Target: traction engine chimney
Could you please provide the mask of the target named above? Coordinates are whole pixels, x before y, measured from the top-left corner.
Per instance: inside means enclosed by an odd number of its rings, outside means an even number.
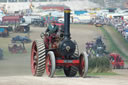
[[[64,12],[64,39],[70,39],[70,11],[72,10],[68,9],[65,9]]]

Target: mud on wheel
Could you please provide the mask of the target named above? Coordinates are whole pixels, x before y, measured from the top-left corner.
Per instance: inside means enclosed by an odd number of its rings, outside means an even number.
[[[31,66],[32,74],[35,76],[42,76],[45,70],[45,57],[46,55],[44,41],[42,40],[37,40],[39,41],[34,41],[32,45],[31,56]]]

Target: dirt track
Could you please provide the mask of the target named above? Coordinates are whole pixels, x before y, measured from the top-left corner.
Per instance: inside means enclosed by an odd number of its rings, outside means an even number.
[[[104,76],[97,77],[93,77],[81,78],[79,77],[69,78],[61,76],[57,76],[57,77],[55,76],[54,78],[42,77],[25,76],[20,76],[4,77],[0,77],[0,85],[128,85],[127,78],[128,80],[128,75],[127,77],[119,75],[115,76],[108,76],[104,77],[106,76],[102,77]]]
[[[105,76],[91,77],[83,78],[85,79],[78,77],[73,78],[69,78],[62,76],[58,76],[53,78],[43,77],[34,77],[31,75],[30,62],[30,54],[31,44],[28,44],[27,46],[29,51],[28,52],[27,54],[16,55],[12,56],[6,56],[5,55],[4,60],[0,61],[0,85],[73,85],[71,84],[78,85],[128,85],[127,81],[128,77],[128,76],[123,74],[115,76]],[[92,40],[98,36],[101,35],[101,32],[93,26],[81,25],[71,25],[71,29],[72,39],[77,41],[78,45],[79,45],[80,51],[85,51],[85,43]],[[32,40],[39,39],[40,39],[40,33],[45,30],[45,28],[31,27],[30,37]],[[7,44],[8,43],[4,43],[5,48]],[[10,40],[12,38],[6,38],[6,39]],[[128,72],[128,70],[126,70],[126,75]],[[3,45],[0,45],[1,48]],[[5,40],[1,39],[2,40],[4,41]],[[12,35],[14,35],[13,33]]]

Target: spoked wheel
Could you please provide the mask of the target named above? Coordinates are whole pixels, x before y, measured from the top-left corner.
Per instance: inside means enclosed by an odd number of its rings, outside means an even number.
[[[79,72],[80,76],[84,78],[86,77],[88,70],[88,56],[86,52],[82,52],[84,53],[81,53],[80,57],[80,61]]]
[[[73,66],[69,66],[71,67],[64,67],[64,74],[68,77],[72,77],[76,76],[77,72],[77,67]]]
[[[51,51],[50,50],[47,54],[46,65],[46,72],[49,77],[53,77],[55,72],[56,65],[55,60],[55,56],[53,52]]]
[[[31,56],[31,66],[32,74],[35,76],[42,76],[45,70],[45,56],[46,56],[44,43],[43,40],[38,40],[40,41],[34,41],[32,45]]]

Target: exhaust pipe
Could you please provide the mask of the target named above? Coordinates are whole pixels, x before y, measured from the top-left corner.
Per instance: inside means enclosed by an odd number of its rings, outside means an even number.
[[[65,9],[64,12],[64,40],[61,41],[59,45],[59,48],[58,49],[61,56],[65,56],[65,59],[69,59],[74,53],[76,48],[75,43],[71,40],[70,33],[70,9]]]
[[[70,39],[70,11],[72,10],[68,9],[65,9],[64,12],[64,39]]]

